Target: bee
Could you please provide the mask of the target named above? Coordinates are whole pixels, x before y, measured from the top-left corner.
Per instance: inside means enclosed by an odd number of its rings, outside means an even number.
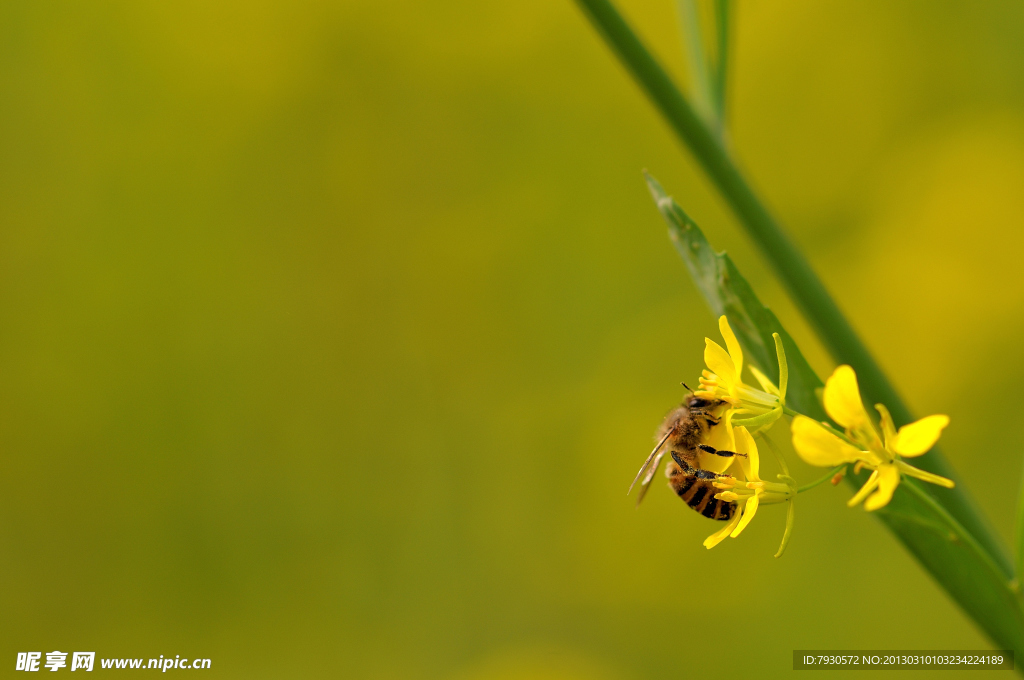
[[[706,517],[718,520],[728,520],[732,518],[736,509],[736,503],[713,498],[718,491],[712,484],[716,478],[729,476],[700,468],[698,456],[700,452],[726,457],[747,455],[724,450],[719,450],[705,443],[713,427],[721,422],[713,412],[725,402],[721,400],[704,398],[693,394],[691,389],[691,394],[683,403],[668,414],[660,427],[656,436],[658,443],[645,461],[630,487],[628,494],[639,480],[643,477],[636,505],[642,501],[665,453],[669,453],[672,459],[667,468],[670,487],[692,508]]]

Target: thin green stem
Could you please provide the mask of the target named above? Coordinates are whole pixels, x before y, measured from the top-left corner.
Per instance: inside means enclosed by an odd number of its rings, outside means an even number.
[[[728,68],[728,64],[730,25],[730,0],[715,0],[716,46],[716,57],[713,76],[711,80],[711,100],[713,117],[717,125],[717,131],[720,138],[724,136],[725,122],[725,97]]]
[[[819,479],[806,485],[802,486],[797,489],[797,494],[802,493],[818,486],[826,481],[830,480],[846,468],[847,464],[842,464],[837,466],[827,473],[826,475]]]
[[[885,403],[899,425],[912,422],[912,415],[826,290],[822,282],[755,193],[727,152],[721,140],[696,112],[609,0],[576,0],[682,141],[686,144],[730,205],[742,224],[768,260],[794,300],[837,362],[850,364],[856,370],[861,387],[871,403]],[[1008,577],[1013,574],[1013,564],[959,481],[959,476],[936,448],[920,464],[923,469],[959,482],[954,490],[938,489],[933,491],[936,499],[976,537]]]
[[[830,423],[823,421],[815,421],[830,433],[845,442],[859,449],[862,449],[861,445],[846,435],[846,433],[833,427]],[[793,418],[800,416],[814,420],[814,419],[807,416],[796,411],[791,408],[783,406],[783,414]]]
[[[708,62],[698,14],[697,0],[678,0],[677,5],[690,78],[696,101],[707,119],[714,120],[714,102],[712,66]]]
[[[860,450],[865,450],[862,445],[851,438],[843,431],[839,430],[826,422],[820,422],[821,426],[832,434],[846,443]]]
[[[783,475],[789,476],[790,472],[787,464],[784,458],[774,442],[768,437],[766,433],[763,432],[758,435],[766,444],[773,454],[779,464],[780,468],[782,471]]]

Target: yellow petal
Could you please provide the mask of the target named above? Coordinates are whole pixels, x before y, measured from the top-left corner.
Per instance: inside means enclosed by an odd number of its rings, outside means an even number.
[[[759,480],[759,458],[756,443],[746,428],[742,426],[734,427],[734,432],[736,444],[735,452],[748,454],[746,459],[740,458],[740,465],[744,472],[747,481],[752,481]]]
[[[748,499],[740,522],[731,533],[730,536],[734,538],[738,536],[746,527],[753,518],[756,513],[759,503],[759,494],[755,494]]]
[[[733,412],[731,408],[725,412],[722,422],[711,429],[711,432],[705,443],[718,450],[736,451],[736,443],[734,435],[734,429],[731,423]],[[734,465],[734,460],[744,460],[730,458],[708,453],[702,451],[697,454],[701,469],[719,473],[724,472]]]
[[[705,362],[709,369],[716,374],[724,384],[723,386],[727,389],[736,383],[738,377],[732,357],[719,345],[709,338],[706,338],[706,346],[704,354]]]
[[[901,460],[896,462],[897,466],[903,474],[917,478],[930,483],[939,485],[948,488],[955,488],[955,483],[950,479],[921,470],[906,463]]]
[[[736,513],[731,522],[721,529],[705,539],[703,544],[707,549],[711,549],[729,535],[739,522],[741,518],[743,510],[738,507]]]
[[[890,446],[892,450],[906,457],[911,457],[921,455],[929,450],[939,438],[943,429],[949,424],[949,417],[945,415],[932,415],[900,428]]]
[[[867,511],[873,511],[888,504],[892,497],[894,492],[900,481],[900,474],[896,467],[892,465],[886,465],[879,468],[877,472],[879,475],[877,490],[866,500],[864,506]]]
[[[726,316],[722,315],[719,320],[720,331],[726,343],[729,355],[732,357],[737,378],[742,376],[743,354],[741,346],[738,342],[729,324]]]
[[[880,421],[884,437],[885,446],[891,448],[891,444],[895,441],[896,432],[894,423],[890,413],[886,407],[882,404],[876,404],[876,408],[879,412],[881,417]]]
[[[853,507],[863,501],[879,484],[879,470],[874,470],[868,480],[862,487],[855,496],[848,501],[848,506]]]
[[[869,421],[860,396],[856,375],[852,368],[847,365],[840,365],[826,381],[823,396],[824,407],[831,418],[842,427],[849,429],[857,429],[869,426]]]
[[[830,467],[846,462],[854,462],[863,458],[864,454],[856,448],[843,441],[827,430],[820,424],[804,416],[796,416],[792,422],[791,427],[793,445],[799,456],[806,462],[812,465],[824,467]]]

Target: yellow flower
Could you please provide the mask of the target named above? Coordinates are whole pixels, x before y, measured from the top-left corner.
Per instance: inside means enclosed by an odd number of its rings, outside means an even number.
[[[766,482],[759,477],[759,458],[756,443],[746,427],[739,426],[734,429],[736,452],[747,456],[737,456],[733,467],[743,480],[733,477],[720,477],[714,483],[715,487],[722,490],[715,498],[737,503],[737,509],[733,518],[725,527],[708,537],[703,543],[706,548],[710,549],[729,536],[735,538],[742,532],[754,517],[760,505],[787,502],[797,494],[791,478],[781,476],[787,483]],[[791,523],[787,522],[787,535]]]
[[[948,415],[932,415],[896,430],[892,417],[884,405],[878,404],[882,432],[881,437],[871,422],[861,400],[855,373],[849,365],[838,366],[826,383],[823,395],[824,406],[830,418],[845,429],[847,442],[821,424],[804,416],[796,416],[792,423],[793,445],[800,457],[811,465],[830,467],[849,462],[874,471],[867,482],[848,503],[851,507],[864,501],[865,510],[872,511],[888,504],[903,474],[949,488],[954,486],[953,481],[908,465],[901,458],[920,456],[932,448],[949,422]]]
[[[736,417],[731,420],[733,426],[745,426],[755,433],[769,427],[783,415],[788,374],[788,368],[780,336],[774,333],[780,372],[780,387],[776,387],[767,377],[753,366],[748,367],[761,386],[760,390],[745,384],[742,379],[743,359],[742,349],[724,314],[719,320],[719,326],[728,350],[706,337],[705,360],[707,367],[700,379],[701,388],[695,394],[710,399],[720,399],[728,404],[727,412],[731,412]]]

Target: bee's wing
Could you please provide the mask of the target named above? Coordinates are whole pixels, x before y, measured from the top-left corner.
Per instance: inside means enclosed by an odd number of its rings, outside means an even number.
[[[630,493],[637,482],[652,463],[660,450],[674,430],[670,429],[648,456],[630,486],[627,495]],[[657,467],[657,462],[660,462],[662,456],[658,456],[657,461],[652,468],[644,483],[645,487],[653,476],[654,472]]]
[[[661,450],[650,467],[641,484],[636,503],[637,507],[641,503],[650,487],[650,483],[656,474],[666,450]]]

